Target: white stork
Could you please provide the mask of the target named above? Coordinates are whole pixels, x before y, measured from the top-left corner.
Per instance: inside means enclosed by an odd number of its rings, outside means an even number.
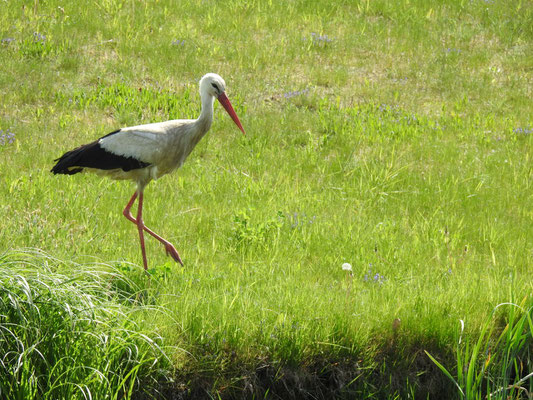
[[[212,124],[214,99],[217,98],[241,131],[245,132],[225,92],[225,82],[218,74],[208,73],[200,81],[199,85],[202,105],[200,116],[194,120],[174,120],[123,128],[110,133],[91,143],[83,145],[61,156],[51,171],[55,174],[74,174],[84,171],[92,172],[118,180],[130,179],[136,182],[137,188],[123,211],[123,215],[138,226],[144,269],[148,269],[144,238],[145,231],[163,244],[167,253],[176,261],[183,265],[179,253],[171,243],[145,226],[142,219],[143,196],[144,189],[149,182],[171,172],[180,167],[199,141],[207,132]],[[138,198],[138,203],[136,219],[131,212],[131,207]]]

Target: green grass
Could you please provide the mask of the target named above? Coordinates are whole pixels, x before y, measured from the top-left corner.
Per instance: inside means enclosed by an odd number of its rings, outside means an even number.
[[[132,394],[156,391],[170,371],[171,362],[161,345],[163,338],[155,333],[146,331],[138,323],[146,314],[158,312],[157,306],[139,305],[137,299],[144,294],[133,282],[104,266],[83,266],[59,261],[36,251],[28,250],[0,255],[1,285],[0,299],[1,315],[0,346],[2,353],[0,364],[0,393],[3,398],[18,399],[40,398],[45,399],[69,398],[76,399],[96,398],[107,399],[130,398]],[[136,292],[125,291],[126,286],[129,290],[135,288]]]
[[[457,347],[457,380],[453,377],[449,371],[426,351],[431,359],[456,386],[461,398],[474,399],[490,398],[501,399],[530,397],[530,392],[527,388],[527,381],[531,382],[533,375],[531,363],[531,333],[533,329],[533,305],[530,298],[528,302],[525,298],[521,306],[513,303],[504,303],[497,306],[494,310],[495,313],[499,307],[508,307],[506,318],[506,324],[502,331],[496,334],[494,332],[496,325],[492,314],[482,328],[477,342],[461,344],[465,322],[461,321],[461,331]],[[497,340],[492,340],[495,336]]]
[[[99,299],[95,311],[111,306],[136,341],[142,332],[156,332],[173,366],[164,372],[139,367],[132,382],[160,382],[160,393],[173,378],[172,390],[191,397],[300,397],[415,398],[459,396],[457,388],[424,351],[432,355],[462,388],[503,396],[501,388],[519,382],[513,396],[527,398],[532,393],[531,367],[531,266],[533,262],[532,120],[533,8],[530,2],[474,1],[353,1],[232,2],[106,1],[85,5],[37,0],[30,5],[20,1],[7,2],[0,16],[0,41],[0,61],[0,129],[14,133],[16,139],[0,141],[0,250],[15,260],[20,248],[40,248],[44,253],[29,271],[25,261],[2,267],[39,289],[41,279],[51,283],[73,278],[96,262],[108,274],[91,283],[87,293]],[[120,214],[135,187],[89,175],[52,176],[48,170],[63,152],[126,125],[199,115],[198,79],[206,72],[218,72],[227,82],[229,96],[248,134],[244,138],[218,106],[213,127],[178,172],[153,183],[146,190],[145,223],[177,245],[186,267],[173,265],[158,242],[147,240],[152,279],[143,276],[136,229]],[[76,374],[81,365],[99,367],[105,348],[92,359],[73,359],[70,378],[61,381],[90,386]],[[55,385],[38,382],[26,398],[69,398],[73,392],[53,392]],[[118,275],[119,289],[136,297],[134,319],[114,290]],[[498,349],[488,370],[479,370],[487,354],[472,349]],[[129,368],[159,356],[155,351],[125,368],[117,355],[114,369]],[[118,377],[107,393],[127,394]],[[461,367],[468,364],[473,376],[461,380]],[[340,268],[345,261],[353,266],[353,277]],[[96,335],[114,332],[106,321]],[[50,256],[62,277],[45,265]],[[510,330],[524,340],[500,338]],[[143,307],[155,307],[163,313],[142,312]],[[71,345],[80,348],[84,341],[73,339]],[[27,362],[25,374],[37,374]],[[512,302],[521,308],[497,305]],[[3,317],[2,324],[19,322]],[[96,394],[108,389],[90,387]]]

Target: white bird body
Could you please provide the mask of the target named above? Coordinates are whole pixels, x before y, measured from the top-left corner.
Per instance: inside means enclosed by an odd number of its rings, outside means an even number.
[[[167,251],[177,262],[182,262],[174,246],[144,226],[142,219],[142,202],[143,190],[149,182],[173,171],[181,166],[197,144],[210,128],[213,120],[213,105],[215,96],[244,134],[244,130],[225,93],[225,82],[220,76],[211,73],[204,76],[200,81],[200,93],[202,102],[201,115],[196,119],[181,119],[122,128],[107,135],[91,143],[79,147],[64,154],[52,169],[53,174],[74,174],[84,171],[92,172],[118,180],[134,180],[137,184],[137,190],[126,207],[123,214],[130,220],[138,225],[145,269],[147,269],[143,232],[146,231],[164,244]],[[139,196],[138,214],[136,219],[131,215],[130,208]]]
[[[164,175],[169,173],[182,166],[185,161],[201,138],[207,133],[210,124],[201,126],[197,120],[173,120],[162,122],[123,128],[118,133],[99,139],[98,143],[105,150],[114,154],[126,157],[132,157],[150,165],[144,168],[126,171],[120,168],[115,168],[110,170],[88,169],[89,171],[115,179],[136,181],[139,186],[145,186],[153,179],[157,179]]]

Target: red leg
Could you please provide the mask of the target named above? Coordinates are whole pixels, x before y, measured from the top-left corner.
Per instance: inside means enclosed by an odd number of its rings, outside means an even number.
[[[138,227],[140,243],[142,252],[143,262],[145,272],[148,268],[147,259],[146,254],[143,228],[144,230],[144,225],[142,217],[143,196],[143,192],[141,191],[138,196],[138,201],[137,216],[136,221],[137,219],[137,227]]]
[[[131,208],[135,201],[138,195],[137,191],[135,191],[133,195],[123,211],[123,215],[129,220],[134,223],[137,224],[137,222],[136,220],[131,213]]]
[[[177,251],[173,245],[169,242],[145,226],[142,220],[142,203],[143,195],[142,191],[139,195],[136,191],[125,208],[123,214],[126,218],[134,223],[138,226],[141,243],[141,248],[143,252],[143,261],[146,270],[147,268],[146,256],[145,254],[143,230],[155,238],[162,243],[165,247],[166,253],[172,257],[175,261],[180,263],[183,267],[183,263]],[[135,219],[131,213],[131,208],[135,201],[138,195],[139,196],[139,200],[138,211],[137,219]],[[140,224],[138,222],[140,219]]]

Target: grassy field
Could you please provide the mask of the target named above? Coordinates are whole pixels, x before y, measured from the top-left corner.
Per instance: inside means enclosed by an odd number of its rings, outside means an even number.
[[[532,335],[533,283],[533,4],[529,1],[478,0],[232,1],[109,0],[85,3],[35,0],[3,2],[0,20],[0,398],[26,399],[149,398],[531,398],[533,391]],[[218,106],[213,127],[177,173],[150,184],[146,191],[145,223],[174,243],[186,264],[183,268],[169,260],[159,243],[146,239],[151,278],[144,275],[136,228],[120,214],[135,187],[89,175],[53,176],[49,172],[54,160],[65,151],[124,126],[176,118],[195,118],[199,113],[198,79],[206,72],[216,72],[226,80],[229,96],[248,134],[243,136]]]

